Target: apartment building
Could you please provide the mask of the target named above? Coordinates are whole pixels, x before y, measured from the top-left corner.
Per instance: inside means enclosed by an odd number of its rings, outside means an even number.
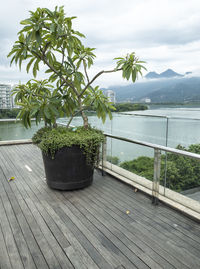
[[[116,96],[115,92],[111,90],[107,90],[105,93],[105,96],[108,97],[109,101],[115,104],[116,102]]]
[[[12,86],[9,84],[0,84],[0,109],[9,109],[13,108],[13,99],[11,95]]]

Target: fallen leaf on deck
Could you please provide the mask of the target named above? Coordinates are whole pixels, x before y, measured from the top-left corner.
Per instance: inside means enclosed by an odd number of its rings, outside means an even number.
[[[11,177],[8,181],[11,181],[15,179],[15,177]]]

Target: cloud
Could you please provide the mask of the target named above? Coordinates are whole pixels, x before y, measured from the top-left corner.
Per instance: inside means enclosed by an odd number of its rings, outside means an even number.
[[[28,78],[24,71],[20,73],[15,69],[9,68],[9,61],[6,56],[10,50],[20,28],[19,22],[29,16],[29,10],[35,10],[38,6],[52,8],[56,5],[60,6],[63,5],[68,16],[76,16],[79,18],[74,21],[74,27],[85,34],[87,38],[84,42],[86,45],[97,48],[96,53],[97,55],[95,68],[91,75],[103,69],[108,69],[113,67],[113,58],[134,51],[142,59],[147,61],[148,72],[154,70],[160,72],[164,71],[164,68],[172,68],[179,72],[191,71],[195,72],[199,69],[200,55],[199,51],[200,39],[199,31],[200,19],[200,4],[199,0],[139,0],[83,0],[42,0],[8,0],[1,6],[0,15],[0,68],[2,67],[4,71],[0,76],[0,81],[3,80],[3,76],[18,80]],[[125,83],[117,74],[110,74],[109,76],[100,78],[99,81],[103,87],[117,83]]]

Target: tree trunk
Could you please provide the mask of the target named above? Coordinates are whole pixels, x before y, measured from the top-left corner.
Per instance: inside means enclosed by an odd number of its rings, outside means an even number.
[[[85,129],[88,129],[89,125],[88,121],[88,117],[85,115],[84,111],[81,112],[82,116]]]
[[[88,120],[88,118],[85,114],[83,110],[82,102],[80,96],[78,99],[80,111],[81,111],[81,115],[83,120],[83,124],[85,129],[88,129],[89,125]]]

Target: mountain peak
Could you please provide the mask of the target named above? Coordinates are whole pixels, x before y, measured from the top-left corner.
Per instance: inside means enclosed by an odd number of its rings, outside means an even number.
[[[171,69],[167,69],[167,70],[159,74],[155,72],[149,72],[145,77],[149,79],[160,78],[167,78],[178,77],[182,77],[185,75],[182,75],[178,73],[177,73]]]
[[[175,77],[180,76],[178,77],[182,76],[180,77],[184,76],[175,72],[171,69],[167,69],[167,70],[161,73],[160,72],[160,77],[168,78],[171,77]]]
[[[153,71],[154,72],[150,72],[144,77],[151,79],[155,78],[159,78],[161,76],[159,74]]]

